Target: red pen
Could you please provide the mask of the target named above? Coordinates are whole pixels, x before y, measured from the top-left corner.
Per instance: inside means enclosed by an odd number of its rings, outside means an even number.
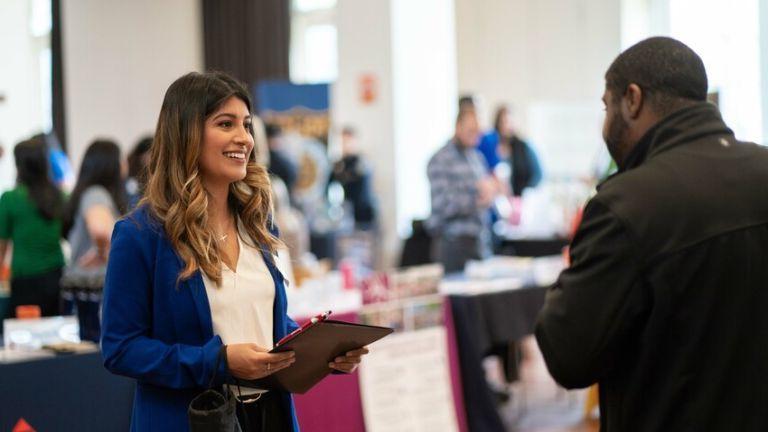
[[[332,312],[330,310],[324,313],[320,314],[313,317],[307,321],[298,328],[287,335],[278,341],[275,345],[276,347],[284,343],[290,339],[295,335],[304,331],[316,323],[321,322],[327,319]]]

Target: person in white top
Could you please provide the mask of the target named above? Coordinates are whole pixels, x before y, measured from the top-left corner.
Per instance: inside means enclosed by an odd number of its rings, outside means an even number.
[[[224,73],[190,73],[173,82],[165,95],[153,143],[145,196],[136,210],[115,226],[105,285],[101,340],[105,366],[112,372],[138,379],[131,430],[189,430],[186,413],[189,402],[206,388],[211,380],[218,386],[230,377],[253,380],[265,377],[294,364],[294,353],[269,353],[275,342],[299,326],[287,316],[285,280],[275,262],[276,250],[283,245],[271,220],[272,203],[268,174],[255,159],[250,97],[243,85]],[[238,420],[246,431],[298,431],[292,400],[288,393],[272,390],[254,395],[250,389],[247,396],[257,402],[238,406]],[[367,350],[359,349],[337,358],[328,366],[342,372],[353,372]]]

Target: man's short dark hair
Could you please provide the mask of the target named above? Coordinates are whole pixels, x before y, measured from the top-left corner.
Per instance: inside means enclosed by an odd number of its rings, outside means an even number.
[[[458,103],[459,111],[467,110],[468,109],[473,110],[476,108],[476,104],[475,97],[470,94],[464,94],[459,97]]]
[[[651,105],[657,113],[665,115],[693,101],[706,101],[708,85],[706,71],[702,60],[691,48],[679,41],[668,37],[652,37],[635,44],[623,52],[613,61],[605,75],[606,87],[612,94],[615,100],[623,96],[630,84],[637,84],[643,91],[644,97],[648,98]]]

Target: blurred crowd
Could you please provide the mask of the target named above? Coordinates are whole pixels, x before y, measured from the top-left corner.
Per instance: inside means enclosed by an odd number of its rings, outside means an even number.
[[[17,144],[12,151],[17,171],[16,187],[3,193],[0,202],[0,268],[5,268],[5,279],[9,281],[10,297],[3,315],[14,318],[19,306],[36,305],[41,316],[77,313],[86,334],[91,327],[94,340],[98,332],[98,308],[114,222],[141,204],[146,181],[152,136],[141,137],[126,157],[118,144],[110,139],[97,139],[87,147],[76,177],[54,135],[37,135]],[[414,221],[411,237],[405,240],[399,266],[441,262],[447,273],[461,271],[469,260],[483,259],[498,252],[503,235],[493,228],[497,223],[518,224],[521,216],[521,196],[539,185],[544,175],[535,147],[517,133],[509,105],[499,106],[493,115],[491,130],[481,132],[476,99],[470,96],[460,97],[454,133],[430,159],[426,172],[430,185],[432,213],[428,219]],[[362,257],[351,257],[356,266],[371,270],[376,269],[380,221],[371,163],[363,156],[356,129],[350,125],[339,128],[337,144],[330,153],[327,146],[255,117],[253,130],[257,159],[268,168],[271,177],[275,218],[287,247],[285,269],[295,283],[319,275],[360,251],[343,250],[342,236],[362,239]],[[329,161],[328,153],[336,154],[335,160]]]
[[[113,140],[97,139],[87,147],[76,177],[55,136],[39,134],[18,143],[6,157],[14,157],[17,175],[15,187],[2,193],[0,200],[0,270],[0,280],[5,280],[10,290],[6,306],[0,313],[5,318],[15,317],[17,312],[41,316],[77,313],[86,339],[96,340],[98,333],[98,307],[105,274],[112,230],[116,221],[141,204],[147,178],[147,170],[152,142],[151,135],[141,138],[126,157],[121,152],[121,147]],[[359,152],[356,130],[345,126],[341,132],[341,151],[338,159],[323,174],[319,211],[296,190],[302,186],[302,152],[289,144],[291,140],[278,125],[255,121],[254,130],[257,158],[269,168],[275,205],[274,214],[290,256],[296,262],[290,272],[300,276],[318,262],[311,252],[310,232],[312,225],[340,227],[350,230],[373,231],[377,225],[377,204],[372,188],[371,167]],[[89,327],[94,334],[87,337]]]

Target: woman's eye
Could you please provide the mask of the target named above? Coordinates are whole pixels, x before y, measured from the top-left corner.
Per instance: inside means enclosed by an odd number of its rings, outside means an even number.
[[[219,125],[223,127],[228,128],[232,126],[232,122],[230,121],[223,121],[225,122],[220,122]]]

